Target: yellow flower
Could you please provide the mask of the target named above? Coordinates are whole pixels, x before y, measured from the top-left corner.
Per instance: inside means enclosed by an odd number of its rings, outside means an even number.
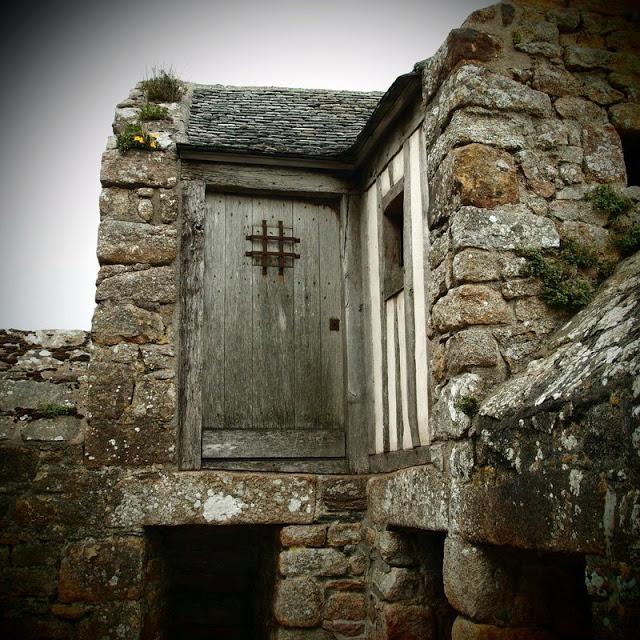
[[[152,140],[150,143],[150,147],[152,148],[156,148],[157,147],[157,143],[154,141],[156,140]]]
[[[144,139],[142,136],[138,135],[137,135],[133,137],[133,141],[136,142],[143,144],[144,143]]]

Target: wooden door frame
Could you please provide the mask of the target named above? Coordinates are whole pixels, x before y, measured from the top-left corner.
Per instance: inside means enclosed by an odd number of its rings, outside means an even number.
[[[365,365],[364,360],[364,320],[360,242],[360,200],[350,181],[338,175],[299,169],[283,168],[183,162],[181,173],[181,228],[178,321],[178,426],[177,459],[180,470],[207,468],[330,473],[365,473],[369,471]],[[346,458],[332,460],[248,461],[202,460],[202,404],[201,400],[204,245],[206,191],[332,201],[338,213],[343,302],[341,314],[343,347],[344,393],[344,428],[346,443]]]

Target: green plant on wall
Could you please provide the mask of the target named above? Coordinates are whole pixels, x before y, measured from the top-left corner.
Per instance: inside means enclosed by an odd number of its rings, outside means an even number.
[[[117,136],[117,147],[123,154],[132,149],[157,150],[157,140],[155,135],[147,132],[141,124],[139,122],[127,124],[124,128]]]
[[[580,268],[593,270],[599,262],[596,254],[573,238],[563,241],[560,251],[551,253],[532,248],[523,248],[518,250],[518,254],[527,259],[527,271],[528,275],[539,278],[542,284],[541,297],[550,306],[557,309],[576,310],[586,306],[593,296],[595,288],[594,286],[597,276],[580,272]]]
[[[617,256],[628,256],[640,249],[640,221],[633,219],[633,202],[609,185],[600,185],[587,194],[586,198],[596,210],[606,213],[614,258],[604,259],[591,247],[572,237],[563,238],[560,249],[555,251],[544,251],[534,248],[521,248],[516,252],[527,259],[527,274],[539,278],[542,285],[541,296],[548,305],[554,308],[576,311],[590,302],[600,282],[612,275],[618,261]]]
[[[472,418],[478,413],[480,407],[480,403],[475,397],[467,395],[460,395],[457,399],[455,403],[456,408],[469,417]]]
[[[54,403],[46,403],[38,406],[37,411],[40,416],[44,418],[50,419],[61,416],[66,416],[75,415],[76,411],[75,407],[73,405]]]
[[[609,185],[600,185],[588,193],[586,197],[596,209],[606,214],[610,223],[612,223],[631,209],[633,202],[628,198],[620,194]]]
[[[600,185],[594,189],[586,196],[595,209],[607,215],[608,223],[613,246],[618,250],[623,257],[631,255],[640,249],[640,220],[633,218],[633,202],[627,197],[621,194],[609,185]]]
[[[141,122],[167,119],[169,116],[169,112],[167,108],[162,105],[146,102],[140,110],[139,115],[139,119]]]
[[[142,87],[148,102],[176,102],[180,100],[183,92],[183,85],[171,70],[153,68],[150,77],[142,81]]]

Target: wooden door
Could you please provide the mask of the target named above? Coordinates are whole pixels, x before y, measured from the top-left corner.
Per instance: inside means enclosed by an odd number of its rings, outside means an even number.
[[[202,402],[203,406],[203,458],[229,459],[342,457],[345,453],[342,326],[342,286],[338,214],[330,206],[297,200],[208,193],[205,222]]]

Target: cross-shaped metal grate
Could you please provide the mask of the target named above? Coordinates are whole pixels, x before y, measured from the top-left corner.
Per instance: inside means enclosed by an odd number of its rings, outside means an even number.
[[[247,240],[260,242],[260,250],[255,250],[247,251],[246,255],[254,259],[254,265],[262,267],[262,274],[266,275],[268,266],[277,266],[279,270],[279,274],[282,275],[285,267],[289,268],[293,267],[293,260],[300,258],[300,255],[292,251],[285,251],[285,244],[290,245],[301,242],[299,238],[284,235],[284,226],[282,221],[277,221],[278,235],[268,235],[268,228],[266,220],[262,220],[261,227],[262,233],[256,233],[246,236]],[[269,243],[277,244],[278,250],[269,250]]]

